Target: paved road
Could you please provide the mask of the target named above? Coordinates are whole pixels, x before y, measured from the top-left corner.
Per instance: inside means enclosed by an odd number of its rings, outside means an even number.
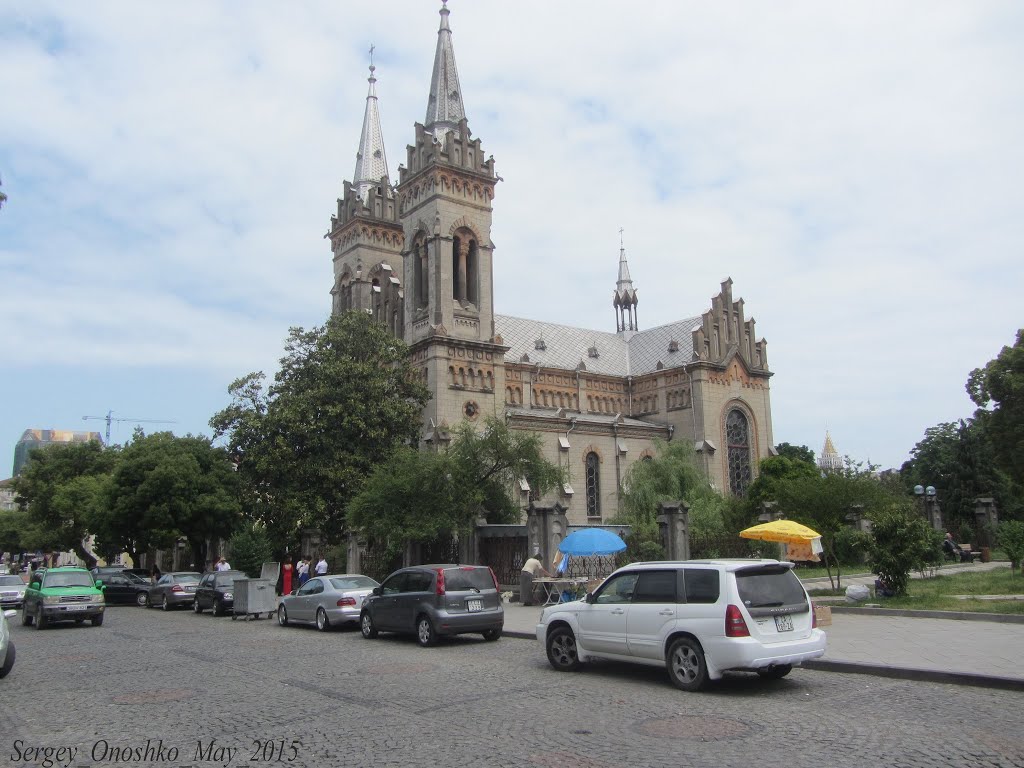
[[[470,637],[422,650],[410,639],[386,637],[366,642],[354,630],[324,634],[305,628],[280,628],[270,621],[248,622],[124,607],[111,609],[103,627],[13,628],[19,656],[14,672],[0,684],[0,766],[43,766],[42,757],[24,760],[26,747],[77,748],[76,758],[56,763],[75,767],[113,765],[213,767],[268,764],[303,766],[537,766],[555,768],[736,765],[783,766],[1024,766],[1024,739],[1020,727],[1020,693],[803,670],[782,681],[764,681],[753,675],[734,675],[705,694],[685,694],[669,686],[663,671],[604,663],[572,675],[553,672],[536,642],[506,637],[494,644]],[[112,759],[114,749],[145,749],[147,741],[165,748],[161,760]],[[284,760],[249,761],[255,746],[283,744]],[[218,747],[238,749],[230,757]]]

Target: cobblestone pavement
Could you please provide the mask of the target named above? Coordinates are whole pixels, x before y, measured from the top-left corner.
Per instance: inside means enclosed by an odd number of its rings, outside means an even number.
[[[64,625],[42,631],[13,626],[18,661],[11,675],[0,683],[0,766],[256,766],[262,764],[305,766],[535,766],[555,768],[610,768],[618,766],[916,766],[1024,766],[1019,693],[797,669],[782,681],[764,681],[753,675],[734,675],[702,694],[687,694],[670,687],[663,670],[597,663],[574,675],[553,672],[536,642],[508,637],[492,644],[469,636],[421,650],[412,639],[384,636],[367,642],[354,630],[323,634],[307,628],[281,628],[267,619],[251,622],[125,607],[110,609],[103,627]],[[39,754],[29,748],[76,748],[75,757]]]

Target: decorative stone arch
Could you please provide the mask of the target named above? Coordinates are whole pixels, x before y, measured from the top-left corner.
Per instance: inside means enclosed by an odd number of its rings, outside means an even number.
[[[759,458],[758,447],[759,443],[758,438],[759,426],[753,411],[747,403],[739,398],[732,398],[724,404],[720,413],[720,440],[724,450],[723,463],[725,486],[735,496],[744,496],[748,487],[756,476],[756,469]]]
[[[412,234],[408,256],[412,261],[412,300],[415,308],[424,308],[428,306],[429,300],[429,268],[428,264],[429,250],[429,229],[423,221],[419,219]]]

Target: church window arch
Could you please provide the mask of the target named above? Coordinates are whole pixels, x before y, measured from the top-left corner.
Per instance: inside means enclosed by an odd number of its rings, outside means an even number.
[[[463,228],[458,230],[453,238],[452,287],[453,298],[463,303],[478,305],[479,301],[477,288],[479,280],[478,275],[479,250],[476,237],[468,230]]]
[[[751,461],[750,428],[748,419],[744,412],[738,408],[734,408],[728,411],[726,422],[726,433],[728,477],[730,491],[737,496],[743,496],[752,480]]]
[[[585,461],[586,503],[588,517],[600,517],[601,513],[600,502],[600,458],[596,452],[592,451],[587,453]]]
[[[428,249],[425,234],[421,232],[414,238],[412,250],[413,270],[413,293],[415,305],[418,309],[428,305],[429,289]]]
[[[448,373],[449,371],[450,383],[452,385],[456,385],[457,383],[456,371],[454,366],[449,366]]]

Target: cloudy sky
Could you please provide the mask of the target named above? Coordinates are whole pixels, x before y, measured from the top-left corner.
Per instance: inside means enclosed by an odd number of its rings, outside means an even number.
[[[993,358],[1023,324],[1020,295],[1024,285],[1024,4],[1017,2],[638,2],[575,0],[541,3],[451,0],[451,24],[468,121],[502,176],[494,204],[495,302],[498,312],[606,330],[616,327],[611,303],[622,227],[643,328],[702,313],[726,276],[769,344],[775,441],[821,447],[828,428],[841,454],[898,467],[928,426],[971,415],[964,385],[969,371]],[[426,0],[129,3],[0,1],[0,189],[10,197],[0,213],[0,456],[9,456],[25,428],[105,429],[93,416],[148,420],[144,428],[209,434],[208,418],[227,403],[227,385],[250,370],[274,371],[289,327],[321,324],[329,312],[332,269],[325,233],[344,179],[352,176],[365,99],[369,45],[374,43],[378,92],[392,179],[425,112],[441,2]],[[135,425],[114,421],[111,440],[125,442]],[[0,461],[0,479],[11,474],[11,458]]]

